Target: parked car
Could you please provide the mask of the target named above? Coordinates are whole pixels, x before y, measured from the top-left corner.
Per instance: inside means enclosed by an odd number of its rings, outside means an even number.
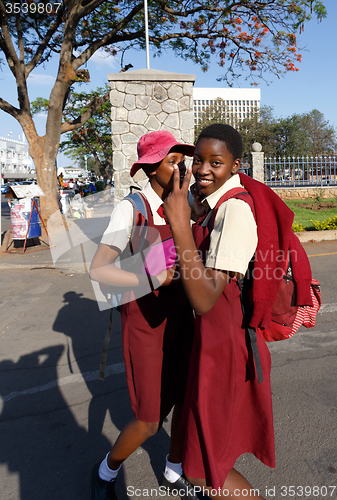
[[[3,193],[3,194],[7,192],[8,190],[8,183],[5,183],[1,185],[1,193]]]
[[[303,170],[299,168],[292,169],[286,168],[282,169],[282,167],[279,172],[272,170],[270,174],[270,179],[268,180],[275,181],[283,181],[288,180],[286,181],[302,179],[303,177]]]

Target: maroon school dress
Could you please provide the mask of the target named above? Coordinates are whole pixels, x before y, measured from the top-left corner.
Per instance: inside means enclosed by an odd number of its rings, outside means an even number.
[[[162,287],[138,299],[125,304],[121,308],[123,339],[123,350],[127,382],[132,409],[136,418],[145,422],[162,422],[176,403],[182,403],[184,398],[194,331],[194,319],[192,310],[188,302],[181,283],[176,283]],[[157,228],[163,241],[173,237],[169,225],[154,225],[150,206],[144,197],[147,210],[148,220],[148,227]]]
[[[244,453],[251,453],[268,466],[275,467],[275,455],[272,404],[270,381],[271,360],[269,351],[260,334],[257,339],[264,381],[258,384],[248,335],[243,327],[243,318],[240,300],[240,292],[236,279],[232,279],[212,309],[202,316],[196,315],[194,344],[191,357],[183,420],[183,426],[186,433],[183,467],[185,474],[189,477],[206,479],[207,485],[217,489],[222,488],[228,473],[233,467],[237,458]],[[201,225],[202,219],[192,228],[197,248],[204,254],[209,247],[209,229]]]

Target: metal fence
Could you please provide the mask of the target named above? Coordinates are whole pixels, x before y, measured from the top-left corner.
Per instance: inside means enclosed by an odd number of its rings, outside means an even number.
[[[274,187],[284,187],[288,186],[292,187],[311,186],[337,186],[337,156],[321,156],[319,157],[284,157],[264,158],[264,168],[265,184]]]
[[[243,160],[240,167],[240,172],[242,172],[249,176],[252,176],[252,172],[251,169],[250,164],[247,160]]]

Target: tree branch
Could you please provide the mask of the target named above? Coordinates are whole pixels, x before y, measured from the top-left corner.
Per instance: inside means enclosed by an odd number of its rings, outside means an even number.
[[[20,109],[16,108],[3,99],[1,97],[0,99],[0,109],[1,109],[9,114],[19,121],[20,113]]]
[[[144,2],[142,1],[131,10],[129,14],[118,23],[117,23],[115,27],[101,39],[96,41],[89,46],[80,56],[75,59],[72,65],[75,70],[77,69],[90,59],[90,57],[100,48],[116,41],[116,34],[121,30],[132,20],[134,16],[140,12],[144,5]],[[125,40],[131,40],[138,37],[142,33],[140,30],[134,38],[125,38]]]
[[[24,45],[23,40],[21,23],[20,14],[17,14],[16,17],[16,26],[18,38],[18,43],[20,56],[21,70],[21,72],[24,64]]]
[[[62,24],[63,20],[64,7],[57,12],[57,19],[52,23],[43,39],[33,57],[30,61],[26,66],[25,73],[26,79],[31,71],[37,66],[43,55],[53,35],[57,30],[60,25]],[[40,39],[42,38],[38,30],[35,30],[38,35]]]
[[[79,128],[97,112],[104,103],[108,100],[110,92],[108,91],[102,96],[95,97],[88,105],[86,111],[72,121],[67,121],[62,124],[61,133],[69,132],[70,131],[74,131]]]

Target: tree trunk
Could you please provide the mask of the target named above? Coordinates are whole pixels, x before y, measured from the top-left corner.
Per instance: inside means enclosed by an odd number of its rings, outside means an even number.
[[[31,117],[26,115],[27,116],[21,117],[20,123],[27,139],[29,147],[29,155],[32,157],[36,171],[38,184],[41,188],[45,196],[40,197],[40,202],[41,214],[44,221],[46,223],[51,215],[59,209],[57,199],[57,182],[55,160],[56,162],[57,149],[48,147],[46,136],[40,137],[37,133],[34,123]]]

